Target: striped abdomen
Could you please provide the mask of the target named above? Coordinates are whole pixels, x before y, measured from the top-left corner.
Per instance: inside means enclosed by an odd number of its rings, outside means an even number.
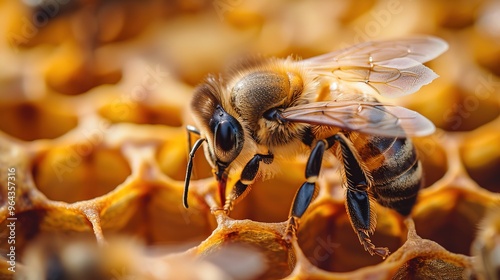
[[[416,151],[409,138],[392,138],[366,135],[364,134],[350,133],[349,137],[357,151],[360,157],[372,175],[374,185],[372,189],[373,194],[377,201],[382,205],[393,209],[405,216],[410,213],[417,197],[418,192],[421,186],[422,168],[417,156]]]

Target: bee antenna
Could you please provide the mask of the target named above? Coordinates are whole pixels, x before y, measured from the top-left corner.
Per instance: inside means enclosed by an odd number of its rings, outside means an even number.
[[[198,149],[206,139],[205,138],[201,138],[196,141],[191,150],[189,154],[188,164],[187,167],[185,181],[183,197],[183,204],[185,208],[189,208],[188,201],[187,203],[188,196],[188,192],[193,165],[193,161],[195,154]]]

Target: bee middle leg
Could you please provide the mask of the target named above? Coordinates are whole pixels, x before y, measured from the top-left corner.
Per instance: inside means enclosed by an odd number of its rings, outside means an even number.
[[[316,185],[316,182],[320,172],[324,152],[333,145],[333,138],[331,139],[320,140],[316,143],[309,156],[306,166],[305,174],[306,180],[297,192],[294,198],[287,223],[285,233],[283,238],[288,242],[290,242],[295,235],[299,225],[299,220],[306,211],[312,201],[318,195],[318,189]]]
[[[250,161],[246,164],[241,173],[240,179],[236,183],[231,192],[227,197],[224,204],[224,210],[227,214],[232,210],[236,200],[242,199],[249,191],[249,186],[254,183],[256,177],[260,166],[260,162],[263,162],[267,164],[271,164],[274,158],[273,154],[255,154]]]
[[[317,142],[312,150],[307,162],[305,174],[306,182],[300,187],[295,196],[290,213],[285,232],[284,239],[289,243],[296,234],[299,224],[299,220],[305,212],[314,198],[317,196],[318,191],[316,183],[321,167],[324,152],[331,147],[337,141],[340,145],[340,153],[338,156],[342,161],[344,168],[343,175],[347,190],[346,197],[346,206],[352,226],[359,238],[360,242],[371,255],[377,254],[384,258],[388,256],[389,250],[383,247],[377,247],[371,242],[370,237],[374,230],[376,225],[375,212],[374,212],[369,193],[369,183],[371,179],[368,178],[367,173],[359,163],[355,155],[355,151],[347,138],[340,133],[333,136]]]

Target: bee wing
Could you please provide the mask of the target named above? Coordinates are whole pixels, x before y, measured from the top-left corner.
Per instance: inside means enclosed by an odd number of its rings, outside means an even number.
[[[432,122],[423,116],[416,112],[399,106],[383,104],[379,102],[368,102],[345,101],[341,102],[318,102],[295,106],[285,109],[282,113],[283,119],[293,122],[299,122],[317,125],[322,125],[336,127],[348,130],[381,136],[394,137],[417,136],[423,136],[431,134],[435,131],[435,127]]]
[[[413,93],[439,76],[422,64],[433,59],[448,49],[447,43],[441,39],[429,36],[424,36],[397,40],[365,42],[334,52],[300,61],[307,68],[318,75],[334,76],[340,83],[364,83],[372,87],[375,91],[384,96],[395,97]]]

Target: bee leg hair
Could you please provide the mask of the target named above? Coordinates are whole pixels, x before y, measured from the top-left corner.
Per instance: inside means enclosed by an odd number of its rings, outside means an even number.
[[[231,193],[227,196],[226,201],[224,207],[224,212],[229,213],[232,209],[237,200],[243,199],[250,190],[249,186],[254,183],[256,176],[257,176],[260,164],[261,161],[267,164],[271,164],[274,158],[272,154],[263,155],[265,154],[255,154],[249,162],[245,166],[242,171],[240,178],[232,189]]]
[[[390,253],[387,247],[377,247],[370,241],[370,235],[374,232],[376,225],[376,221],[375,212],[373,208],[373,202],[370,198],[369,191],[369,184],[370,180],[366,172],[359,163],[354,153],[356,152],[349,143],[350,140],[341,133],[334,135],[335,140],[340,144],[340,150],[339,157],[343,164],[342,173],[346,187],[346,206],[348,215],[352,226],[365,250],[372,255],[376,254],[385,259]]]

